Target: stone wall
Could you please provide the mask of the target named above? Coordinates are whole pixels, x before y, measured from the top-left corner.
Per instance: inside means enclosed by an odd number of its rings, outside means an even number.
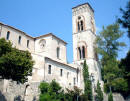
[[[113,93],[113,101],[130,101],[130,98],[128,98],[125,100],[121,94],[117,93]],[[104,101],[108,101],[108,95],[104,94]]]
[[[1,80],[0,83],[1,84],[3,85],[0,85],[0,101],[38,101],[38,98],[40,93],[38,87],[40,83],[38,82],[28,83],[22,84],[18,84],[15,82],[8,81],[8,84],[6,79],[6,87],[4,86],[5,84],[5,80]]]

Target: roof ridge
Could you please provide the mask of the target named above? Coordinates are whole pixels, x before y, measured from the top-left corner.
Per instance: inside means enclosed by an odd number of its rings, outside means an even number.
[[[12,26],[5,24],[1,22],[0,23],[0,24],[11,28],[20,32],[27,36],[32,38],[35,39],[42,37],[44,37],[50,35],[51,35],[60,40],[66,44],[68,44],[66,42],[58,37],[52,33],[51,32],[46,34],[41,35],[37,37],[33,37],[30,35],[29,35],[23,31]]]

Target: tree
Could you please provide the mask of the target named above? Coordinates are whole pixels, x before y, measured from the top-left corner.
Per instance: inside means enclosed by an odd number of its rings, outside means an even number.
[[[0,58],[3,54],[7,54],[5,53],[11,52],[12,48],[12,45],[10,41],[7,42],[3,37],[1,40],[0,38]]]
[[[108,96],[108,101],[113,101],[113,96],[111,91]]]
[[[88,101],[92,101],[92,89],[91,82],[89,76],[88,67],[86,63],[86,61],[84,61],[83,70],[84,86],[85,86],[84,94],[86,97]]]
[[[120,10],[123,15],[122,14],[122,18],[119,18],[118,21],[122,26],[128,30],[128,36],[130,39],[130,1],[128,1],[126,8],[126,10],[123,10],[121,7]]]
[[[130,59],[130,50],[129,50],[126,57],[123,59],[121,59],[119,66],[119,67],[122,71],[123,78],[127,81],[128,88],[127,91],[123,92],[122,92],[124,96],[125,98],[125,96],[129,96],[130,92],[130,61],[129,63]],[[123,85],[125,84],[126,85],[124,82]]]
[[[34,63],[32,59],[31,54],[27,51],[22,51],[12,47],[11,42],[6,42],[6,40],[4,39],[0,39],[0,73],[1,79],[10,79],[14,81],[17,81],[19,83],[24,83],[28,80],[28,76],[31,76],[32,74],[33,63]]]
[[[79,99],[81,99],[81,95],[80,95],[82,90],[75,86],[74,85],[74,89],[72,90],[66,89],[67,91],[65,94],[66,101],[83,101]]]
[[[116,58],[118,54],[117,54],[119,50],[120,46],[121,47],[126,45],[124,43],[119,41],[118,39],[121,38],[122,34],[123,36],[123,32],[121,31],[118,23],[113,23],[115,24],[112,24],[106,27],[106,29],[103,25],[103,30],[101,31],[97,37],[97,41],[96,42],[98,46],[98,48],[96,49],[99,54],[100,54],[101,58],[102,67],[103,66],[107,64],[107,63],[106,61],[112,58]]]
[[[106,92],[110,92],[111,90],[117,92],[121,90],[126,90],[127,86],[128,85],[123,85],[120,83],[125,82],[126,82],[122,76],[122,74],[121,70],[118,65],[119,65],[119,61],[117,61],[118,52],[120,48],[121,47],[126,45],[124,43],[119,41],[118,39],[123,35],[123,32],[121,31],[118,23],[113,23],[115,24],[110,25],[105,28],[106,27],[103,27],[103,31],[101,32],[100,33],[97,37],[97,42],[98,46],[97,51],[101,57],[101,63],[103,68],[102,69],[104,75],[101,76],[103,76],[104,84],[104,88]],[[119,82],[120,79],[123,82]]]
[[[96,97],[96,101],[103,101],[103,93],[101,89],[99,81],[98,80],[96,92],[97,93]]]

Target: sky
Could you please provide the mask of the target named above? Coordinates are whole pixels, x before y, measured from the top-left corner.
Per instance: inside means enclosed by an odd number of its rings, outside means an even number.
[[[115,22],[116,18],[121,16],[121,14],[119,8],[125,8],[126,4],[128,0],[0,0],[0,22],[4,23],[19,29],[30,35],[34,37],[52,32],[55,35],[68,43],[67,48],[67,52],[68,62],[72,62],[73,60],[72,31],[72,7],[74,7],[80,4],[86,3],[87,2],[91,5],[94,10],[95,20],[96,24],[97,34],[102,30],[102,26],[106,26]],[[130,45],[127,35],[125,34],[120,40],[126,43],[127,45],[126,47],[122,48],[120,52],[119,53],[118,59],[124,58],[125,57],[128,50],[128,46]],[[122,29],[124,32],[126,31]]]

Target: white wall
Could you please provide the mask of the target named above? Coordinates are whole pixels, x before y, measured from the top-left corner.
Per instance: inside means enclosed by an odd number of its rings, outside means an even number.
[[[1,35],[0,38],[5,38],[6,40],[7,33],[9,30],[10,34],[9,40],[12,42],[13,46],[21,50],[27,50],[31,52],[34,52],[34,39],[26,35],[25,35],[21,32],[15,30],[6,26],[2,25]],[[21,37],[21,44],[18,43],[19,37],[20,35]],[[29,40],[29,46],[27,49],[27,40]]]
[[[41,55],[55,59],[58,61],[61,61],[66,63],[67,59],[66,58],[66,44],[64,43],[60,40],[56,38],[52,35],[49,35],[45,37],[41,37],[35,40],[35,52]],[[39,44],[40,40],[42,40],[43,38],[46,42],[46,44],[44,48],[45,49],[41,49]],[[60,49],[59,59],[58,57],[57,59],[57,47],[61,48]]]
[[[77,81],[76,69],[72,68],[72,67],[61,64],[48,59],[46,59],[45,62],[46,63],[45,66],[45,81],[51,82],[54,78],[59,84],[60,82],[60,85],[64,88],[71,88],[72,89],[74,85],[74,78],[76,78],[76,86],[78,84]],[[51,74],[48,74],[48,65],[51,65]],[[61,77],[60,74],[60,69],[63,69],[63,74]],[[69,72],[69,76],[67,79],[67,72]]]

